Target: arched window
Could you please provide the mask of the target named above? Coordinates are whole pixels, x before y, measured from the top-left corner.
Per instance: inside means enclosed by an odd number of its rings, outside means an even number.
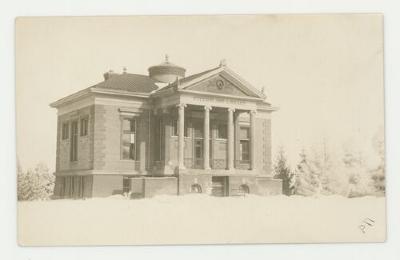
[[[193,184],[191,187],[191,193],[202,193],[202,189],[200,185],[198,184]]]
[[[239,193],[242,195],[249,194],[250,192],[249,186],[245,184],[242,184],[239,188]]]

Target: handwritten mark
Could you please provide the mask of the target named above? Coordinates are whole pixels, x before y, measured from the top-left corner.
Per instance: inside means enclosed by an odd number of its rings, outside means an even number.
[[[368,218],[366,218],[362,220],[362,224],[359,225],[359,230],[360,228],[361,232],[365,234],[367,230],[375,225],[375,220],[372,219],[367,217]]]

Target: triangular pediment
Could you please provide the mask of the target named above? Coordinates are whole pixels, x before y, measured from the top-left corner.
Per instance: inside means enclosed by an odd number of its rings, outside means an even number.
[[[231,95],[238,96],[247,96],[246,93],[229,81],[220,75],[216,75],[214,76],[209,78],[190,86],[189,86],[184,89],[194,91],[221,94]]]
[[[230,70],[226,68],[222,68],[211,72],[202,76],[189,81],[182,84],[181,89],[184,90],[197,92],[204,93],[208,93],[234,96],[243,97],[264,98],[263,94],[251,86],[236,74]]]

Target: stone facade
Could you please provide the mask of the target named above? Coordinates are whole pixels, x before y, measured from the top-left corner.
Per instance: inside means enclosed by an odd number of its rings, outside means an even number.
[[[256,90],[225,66],[221,66],[215,69],[187,77],[181,77],[175,81],[161,87],[145,75],[126,74],[108,74],[104,82],[55,102],[51,106],[58,109],[55,197],[64,198],[103,197],[118,194],[125,194],[134,198],[150,197],[160,194],[179,195],[196,192],[219,196],[233,196],[248,193],[263,195],[280,194],[282,189],[280,180],[273,179],[271,173],[271,122],[270,115],[274,108],[265,100],[265,96]]]

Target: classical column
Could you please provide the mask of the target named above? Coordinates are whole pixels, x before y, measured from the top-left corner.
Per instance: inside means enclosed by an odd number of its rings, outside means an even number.
[[[255,120],[256,122],[255,116],[256,112],[255,110],[251,110],[250,113],[250,166],[251,170],[254,170],[255,168]]]
[[[146,142],[144,140],[140,140],[139,149],[140,155],[139,153],[140,167],[140,171],[141,173],[145,173],[146,171]],[[146,129],[147,128],[142,128],[142,131],[145,131]]]
[[[234,112],[234,128],[235,129],[234,134],[234,165],[236,169],[240,164],[240,128],[239,124],[240,110]]]
[[[178,132],[178,165],[179,169],[185,169],[184,162],[184,146],[185,142],[184,137],[184,125],[185,115],[184,115],[186,104],[179,104],[178,106],[177,104],[178,110],[178,117],[179,115],[178,122],[179,127]]]
[[[228,130],[228,170],[230,170],[234,169],[234,129],[233,114],[235,110],[236,109],[230,108],[228,108],[228,122],[227,126]]]
[[[210,148],[210,138],[209,140],[210,132],[210,110],[213,108],[209,106],[205,106],[204,109],[204,132],[203,130],[204,138],[204,150],[203,154],[204,158],[203,163],[204,161],[204,169],[206,170],[210,169],[210,164],[209,160],[210,154],[209,156]]]

